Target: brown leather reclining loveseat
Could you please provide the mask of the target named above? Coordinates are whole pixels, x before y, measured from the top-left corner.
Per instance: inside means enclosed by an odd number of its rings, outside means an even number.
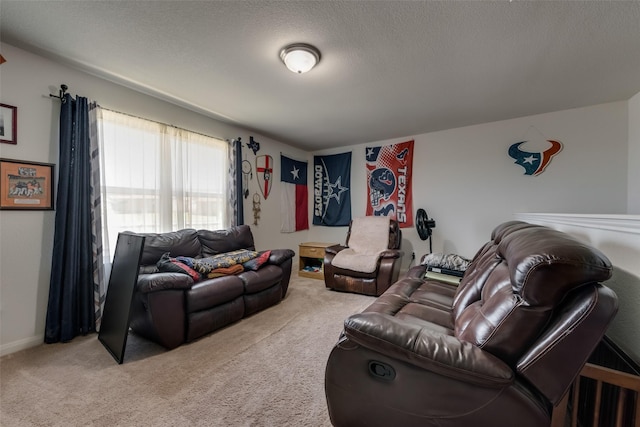
[[[414,267],[365,310],[346,319],[343,334],[329,356],[325,377],[325,388],[331,422],[336,426],[539,427],[549,426],[553,407],[557,405],[606,331],[617,310],[617,297],[613,291],[599,283],[610,278],[613,266],[603,253],[559,231],[522,222],[512,221],[496,227],[491,238],[476,254],[457,288],[439,281],[425,278],[425,266]]]
[[[132,303],[130,326],[133,331],[169,349],[176,347],[280,302],[285,297],[289,283],[294,253],[291,249],[272,249],[264,264],[253,270],[194,281],[190,275],[178,272],[160,272],[158,263],[167,253],[170,258],[182,257],[203,260],[207,258],[243,249],[255,251],[253,236],[247,224],[223,230],[214,231],[189,229],[159,234],[145,233],[145,242],[140,264],[140,272]]]

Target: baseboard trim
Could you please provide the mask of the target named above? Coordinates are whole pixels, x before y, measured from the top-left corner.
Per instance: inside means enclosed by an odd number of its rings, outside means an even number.
[[[3,356],[40,345],[44,342],[44,336],[33,336],[26,338],[22,339],[5,344],[0,345],[0,356]]]

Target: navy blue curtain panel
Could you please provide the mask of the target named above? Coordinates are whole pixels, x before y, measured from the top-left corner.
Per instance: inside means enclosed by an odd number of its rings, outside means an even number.
[[[53,252],[48,305],[46,320],[45,343],[70,341],[75,336],[95,331],[92,262],[91,221],[89,113],[87,98],[78,97],[75,101],[69,94],[65,94],[61,105],[60,124],[59,171]]]
[[[236,225],[244,225],[243,193],[242,182],[242,143],[239,137],[238,139],[234,140],[235,156],[234,160],[235,164],[235,171],[236,177],[235,181],[236,189],[235,191],[236,195],[236,207],[235,211],[236,215]]]

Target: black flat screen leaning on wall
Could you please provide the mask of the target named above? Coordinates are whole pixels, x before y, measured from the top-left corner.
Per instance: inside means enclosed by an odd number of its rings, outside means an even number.
[[[132,233],[122,232],[118,236],[105,302],[101,325],[98,338],[119,364],[123,363],[124,355],[129,328],[130,312],[134,289],[137,282],[139,265],[144,245],[144,236],[136,235]]]

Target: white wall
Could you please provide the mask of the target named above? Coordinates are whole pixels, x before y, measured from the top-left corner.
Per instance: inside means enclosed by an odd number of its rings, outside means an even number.
[[[628,153],[628,214],[640,214],[640,167],[637,166],[640,165],[640,92],[629,100],[628,129],[629,144]]]
[[[306,153],[235,126],[224,123],[99,78],[56,63],[7,44],[1,44],[1,53],[8,61],[0,66],[0,102],[18,107],[18,145],[0,144],[0,157],[58,164],[58,123],[60,102],[48,95],[57,94],[61,83],[68,85],[70,94],[83,96],[96,101],[103,107],[159,121],[224,139],[239,137],[248,142],[251,134],[262,144],[258,154],[271,154],[277,162],[275,170],[279,170],[279,153],[282,152],[292,157],[305,159]],[[0,355],[10,353],[43,342],[51,265],[55,211],[0,211]],[[262,201],[262,219],[257,227],[252,225],[256,246],[260,249],[272,248],[277,244],[297,250],[297,242],[305,240],[296,233],[284,235],[279,233],[279,197],[278,182],[274,182],[273,195],[266,201]],[[251,199],[245,201],[246,223],[252,224]],[[253,163],[254,153],[245,149],[245,154]],[[257,190],[254,174],[251,191]]]
[[[414,155],[413,193],[414,211],[423,207],[436,222],[433,237],[433,252],[456,253],[471,257],[482,244],[487,241],[493,228],[500,223],[511,219],[515,212],[544,212],[621,214],[626,213],[627,195],[627,102],[612,103],[466,127],[350,147],[353,153],[351,179],[353,217],[364,215],[366,199],[365,147],[415,140]],[[526,139],[533,141],[542,139],[542,135],[547,139],[556,139],[564,144],[563,150],[554,157],[545,171],[537,176],[526,176],[522,167],[515,164],[506,152],[511,144]],[[428,250],[428,243],[420,240],[414,228],[405,228],[403,232],[403,249],[409,254],[415,250],[418,261]],[[313,226],[309,234],[310,240],[344,242],[346,227],[333,228]],[[328,150],[313,154],[332,154],[346,150]],[[405,255],[405,266],[410,258]]]

